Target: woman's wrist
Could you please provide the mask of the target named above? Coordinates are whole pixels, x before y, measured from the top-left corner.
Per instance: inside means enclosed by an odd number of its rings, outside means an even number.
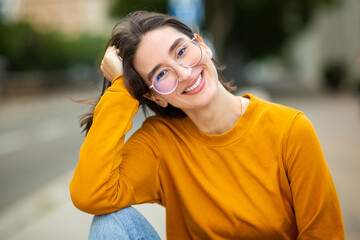
[[[115,77],[111,83],[111,85],[107,90],[107,91],[114,92],[121,92],[125,93],[130,96],[132,97],[124,83],[123,79],[123,75],[121,74],[120,74],[116,77]]]
[[[124,74],[120,74],[118,75],[111,81],[111,85],[113,85],[115,81],[120,80],[118,79],[122,79],[122,75]]]

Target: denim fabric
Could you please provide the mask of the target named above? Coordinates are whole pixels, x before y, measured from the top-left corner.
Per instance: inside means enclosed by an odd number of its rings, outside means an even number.
[[[160,240],[160,238],[155,230],[147,220],[135,209],[131,207],[128,207],[113,213],[102,215],[94,216],[91,226],[88,240],[155,240]]]

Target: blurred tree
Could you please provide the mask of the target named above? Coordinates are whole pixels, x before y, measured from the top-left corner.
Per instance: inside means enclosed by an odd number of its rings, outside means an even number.
[[[239,45],[241,49],[241,53],[245,59],[250,59],[259,58],[271,54],[278,53],[285,42],[307,25],[316,9],[321,5],[333,2],[333,0],[275,0],[271,1],[263,0],[210,0],[206,2],[206,19],[205,28],[211,32],[214,38],[214,42],[219,59],[224,59],[225,55],[225,46]]]
[[[0,43],[0,54],[7,60],[7,67],[10,71],[33,70],[44,70],[63,69],[80,65],[88,65],[93,66],[97,57],[102,55],[106,39],[100,36],[87,35],[83,35],[77,38],[70,38],[55,32],[39,33],[34,30],[31,26],[26,23],[19,22],[10,24],[0,23],[0,30],[1,34]]]
[[[219,60],[224,60],[226,46],[232,46],[236,45],[240,46],[242,57],[248,60],[263,57],[267,55],[279,53],[284,43],[305,26],[310,20],[315,10],[322,4],[327,4],[333,2],[333,0],[275,0],[271,1],[265,0],[205,0],[205,24],[201,27],[210,32],[214,40],[215,47]],[[168,0],[149,0],[145,2],[142,0],[114,0],[110,12],[113,17],[121,17],[132,11],[140,10],[159,11],[157,12],[167,13]]]

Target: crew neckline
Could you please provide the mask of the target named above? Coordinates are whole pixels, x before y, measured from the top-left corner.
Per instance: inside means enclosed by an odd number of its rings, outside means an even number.
[[[242,97],[250,99],[249,105],[245,111],[242,115],[237,121],[231,129],[221,134],[211,135],[200,131],[191,120],[189,117],[185,117],[183,122],[181,121],[184,129],[190,136],[203,143],[209,146],[216,147],[221,147],[232,143],[241,139],[251,127],[253,123],[252,119],[251,119],[254,115],[258,108],[256,106],[260,99],[260,98],[248,93],[240,96]]]

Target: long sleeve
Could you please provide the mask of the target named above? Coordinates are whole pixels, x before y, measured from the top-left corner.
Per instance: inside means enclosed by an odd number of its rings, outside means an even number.
[[[298,239],[344,239],[344,229],[339,201],[332,178],[315,131],[310,121],[302,112],[297,117],[293,122],[289,132],[288,138],[286,138],[284,153],[287,169],[289,181],[292,193],[294,209],[299,233]]]
[[[155,134],[149,134],[144,130],[137,134],[131,142],[137,141],[137,145],[129,143],[129,147],[125,148],[125,133],[131,129],[133,116],[135,115],[138,109],[138,101],[131,96],[127,91],[120,76],[112,85],[101,98],[95,109],[94,114],[93,123],[80,150],[79,161],[70,184],[70,190],[73,203],[76,207],[85,212],[93,214],[103,214],[116,211],[130,205],[142,202],[154,202],[158,199],[157,160],[154,152],[149,144],[152,141],[151,136]]]

